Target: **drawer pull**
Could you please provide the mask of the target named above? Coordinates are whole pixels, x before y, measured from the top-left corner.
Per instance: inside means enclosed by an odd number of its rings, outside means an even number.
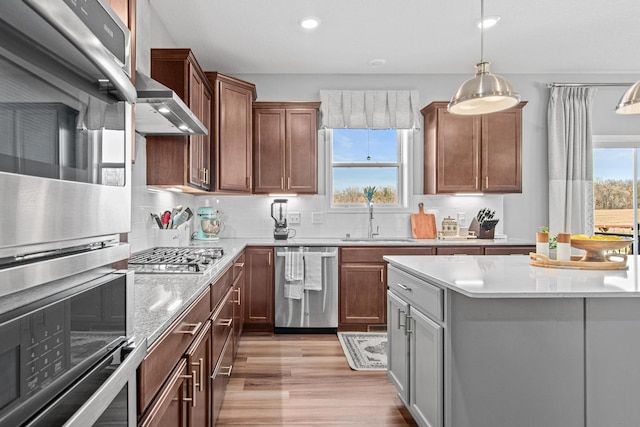
[[[237,292],[237,300],[233,301],[235,303],[240,306],[241,304],[241,292],[240,288],[236,288],[238,289],[234,289],[234,292]]]
[[[175,331],[178,333],[184,334],[195,335],[202,325],[202,322],[199,322],[196,324],[185,323],[184,326],[191,327],[192,327],[192,329],[187,331]]]
[[[204,363],[203,358],[199,358],[199,362],[193,362],[192,365],[194,366],[198,366],[199,368],[199,382],[195,385],[197,386],[199,391],[202,391],[204,372]]]
[[[397,286],[404,290],[409,291],[413,290],[409,287],[400,283],[397,283]]]
[[[220,321],[220,325],[223,326],[228,327],[232,325],[233,319],[224,319]]]
[[[191,375],[182,375],[179,377],[187,379],[191,379],[192,383],[192,397],[183,397],[183,401],[186,401],[191,402],[191,407],[196,407],[196,372],[197,371],[193,370]]]
[[[227,367],[222,366],[220,367],[221,371],[222,369],[226,369],[228,371],[224,372],[220,371],[219,373],[220,375],[224,375],[230,377],[232,372],[233,365],[231,365]]]
[[[245,264],[244,262],[240,263],[234,263],[235,268],[236,267],[243,268]]]

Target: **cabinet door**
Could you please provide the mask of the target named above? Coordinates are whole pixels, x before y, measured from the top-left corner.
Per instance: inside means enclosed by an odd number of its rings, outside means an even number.
[[[317,193],[317,113],[315,109],[286,109],[286,154],[285,158],[286,164],[286,190],[298,193]]]
[[[340,268],[340,280],[339,289],[340,313],[339,324],[384,324],[386,320],[386,297],[385,264],[342,264]]]
[[[521,108],[514,108],[505,111],[489,114],[482,116],[482,178],[481,191],[486,192],[492,192],[505,193],[522,191],[521,176]]]
[[[244,305],[244,310],[245,328],[250,324],[261,326],[257,329],[268,330],[272,330],[274,322],[273,305],[274,296],[273,279],[274,274],[273,265],[273,248],[266,248],[254,247],[245,249],[246,265],[246,275]]]
[[[392,292],[387,291],[387,309],[388,317],[387,321],[388,343],[388,368],[387,372],[390,379],[397,389],[399,397],[407,407],[409,404],[409,390],[408,385],[409,369],[409,345],[408,336],[406,330],[406,322],[409,308],[408,304],[401,299]]]
[[[252,92],[245,88],[222,81],[219,85],[219,105],[218,154],[220,160],[218,164],[218,190],[241,192],[250,192],[251,188],[252,158]]]
[[[409,410],[416,419],[418,424],[431,427],[443,427],[443,421],[443,327],[433,321],[412,306],[410,312],[409,326],[411,334],[409,356],[410,366],[409,389]]]
[[[144,416],[138,424],[138,427],[188,427],[187,419],[188,407],[191,403],[190,398],[187,394],[188,378],[192,378],[187,373],[187,364],[186,359],[182,358],[171,374],[169,378],[158,394],[157,398],[153,402]]]
[[[254,116],[254,193],[264,193],[284,191],[285,187],[285,110],[283,109],[254,109]]]
[[[213,369],[211,365],[212,361],[211,353],[212,349],[211,322],[206,322],[204,326],[186,353],[188,375],[191,375],[192,387],[192,400],[189,413],[189,426],[207,426],[211,425],[210,401],[211,397],[211,384],[209,380],[209,376]]]
[[[201,150],[201,164],[202,170],[201,187],[206,190],[211,190],[213,187],[212,181],[211,140],[211,134],[213,131],[211,124],[212,95],[208,89],[205,89],[203,84],[202,101],[202,116],[201,120],[208,130],[210,134],[200,136],[202,141]]]
[[[234,270],[238,264],[242,264],[242,266],[238,268],[238,273],[233,286],[234,297],[233,295],[233,317],[234,335],[233,333],[234,340],[233,355],[236,356],[239,342],[243,330],[244,322],[243,302],[245,282],[244,263],[244,254],[241,259],[241,261],[237,259],[234,265]]]
[[[447,112],[446,107],[437,109],[437,171],[437,193],[471,192],[479,190],[480,164],[480,118],[476,117],[455,115]]]
[[[194,135],[189,137],[189,183],[196,186],[200,187],[203,180],[203,169],[202,165],[203,145],[203,140],[201,135]],[[202,81],[195,68],[191,66],[189,77],[189,107],[198,118],[202,118],[202,107],[203,85]]]

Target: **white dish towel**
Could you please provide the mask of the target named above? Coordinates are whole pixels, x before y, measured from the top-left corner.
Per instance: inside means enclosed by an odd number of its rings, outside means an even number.
[[[286,251],[285,256],[285,281],[298,281],[304,279],[304,268],[303,253],[299,251],[293,252]]]
[[[305,268],[304,288],[305,290],[320,291],[322,290],[322,252],[307,252],[304,257]]]

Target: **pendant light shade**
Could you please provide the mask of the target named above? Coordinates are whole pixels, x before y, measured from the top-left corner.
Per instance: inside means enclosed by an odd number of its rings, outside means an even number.
[[[448,111],[455,114],[466,115],[486,114],[510,108],[518,104],[520,100],[520,96],[509,81],[503,77],[489,73],[489,62],[482,62],[476,65],[476,75],[472,78],[464,82],[456,92],[448,105]]]
[[[618,104],[615,109],[616,114],[640,114],[640,80],[630,87],[621,98]]]
[[[455,114],[466,115],[474,115],[491,113],[511,108],[520,102],[520,96],[516,91],[513,86],[506,78],[490,73],[489,62],[484,61],[483,50],[483,41],[484,25],[481,28],[481,61],[476,66],[476,75],[463,83],[453,96],[448,106],[448,111]],[[484,22],[484,0],[481,0],[481,22]]]

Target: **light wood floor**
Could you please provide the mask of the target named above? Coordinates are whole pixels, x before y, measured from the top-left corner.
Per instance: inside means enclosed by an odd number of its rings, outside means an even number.
[[[301,335],[297,334],[275,335],[245,335],[241,339],[237,356],[218,421],[216,426],[292,426],[315,425],[354,426],[416,426],[413,420],[398,398],[394,387],[388,379],[385,371],[354,371],[350,369],[336,335]]]

